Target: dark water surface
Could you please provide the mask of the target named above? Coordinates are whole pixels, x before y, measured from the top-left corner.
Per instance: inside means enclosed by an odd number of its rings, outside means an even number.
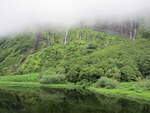
[[[47,88],[20,88],[15,87],[11,88],[6,88],[0,89],[0,113],[150,113],[150,105],[149,103],[132,101],[130,100],[120,98],[108,97],[90,92],[85,90],[86,91],[78,90],[74,89],[74,90],[61,89]]]

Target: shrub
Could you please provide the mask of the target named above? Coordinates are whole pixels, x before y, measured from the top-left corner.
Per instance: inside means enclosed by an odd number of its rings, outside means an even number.
[[[148,79],[142,79],[144,80],[140,80],[136,82],[136,83],[129,87],[130,90],[135,90],[133,91],[140,92],[150,90],[150,80]]]
[[[63,74],[59,74],[55,72],[51,71],[47,71],[40,74],[40,81],[39,79],[40,83],[49,84],[62,83],[66,82],[65,81],[65,76]]]
[[[119,69],[115,67],[108,69],[105,74],[107,77],[116,79],[116,80],[120,81],[121,75],[121,73]]]
[[[143,77],[148,78],[150,77],[150,55],[146,55],[148,56],[145,56],[140,59],[138,64],[140,72],[142,73]]]
[[[141,74],[135,67],[129,66],[125,66],[121,68],[121,81],[136,81],[140,79],[141,75]]]
[[[75,82],[73,83],[80,81],[79,78],[79,72],[81,67],[78,65],[72,65],[71,68],[70,66],[66,76],[67,81],[71,82]]]
[[[144,31],[142,34],[143,39],[144,38],[148,38],[146,39],[150,38],[150,31]]]
[[[87,80],[88,79],[84,79],[80,81],[75,84],[82,86],[80,87],[84,88],[91,85],[93,83]]]
[[[150,90],[150,79],[144,79],[138,82],[138,84],[139,86],[144,88]]]
[[[99,79],[98,80],[95,85],[96,85],[97,88],[114,88],[118,85],[118,81],[116,81],[116,80],[105,77],[102,77]]]

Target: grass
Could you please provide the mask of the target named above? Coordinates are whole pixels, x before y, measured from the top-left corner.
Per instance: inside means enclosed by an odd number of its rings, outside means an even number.
[[[95,85],[94,85],[87,87],[87,89],[93,92],[94,92],[107,95],[110,96],[114,96],[126,98],[135,99],[145,100],[150,102],[150,86],[149,88],[150,81],[148,80],[141,80],[143,81],[135,82],[126,82],[120,83],[117,87],[112,89],[102,88],[96,88]],[[9,87],[10,86],[32,87],[30,88],[39,87],[44,87],[61,88],[65,88],[70,89],[81,88],[81,86],[80,85],[76,85],[72,83],[56,84],[42,84],[39,82],[38,81],[38,73],[32,73],[30,74],[23,75],[7,76],[1,76],[0,79],[0,88],[3,88],[7,86]]]
[[[72,88],[79,87],[79,85],[75,85],[72,83],[56,84],[41,84],[39,81],[38,83],[39,79],[39,74],[37,73],[33,73],[29,74],[21,75],[5,76],[0,76],[0,87],[9,86],[14,86],[29,87],[47,87],[62,88],[68,88],[68,89]]]
[[[19,82],[5,81],[0,81],[0,88],[6,86],[14,86],[29,87],[45,87],[60,88],[64,88],[71,89],[80,88],[80,86],[79,85],[75,85],[71,83],[59,84],[42,84],[38,82]]]
[[[117,87],[118,83],[119,84],[117,80],[112,79],[105,77],[101,77],[100,80],[99,78],[95,84],[96,87],[99,88],[106,88],[111,89]]]
[[[141,100],[145,100],[150,102],[150,90],[141,85],[142,84],[148,83],[146,82],[148,81],[140,81],[138,82],[124,82],[119,84],[116,88],[112,89],[100,88],[96,88],[93,84],[93,86],[88,87],[89,90],[96,93],[104,94],[110,96],[114,96],[126,98]],[[140,82],[145,82],[143,83]]]
[[[145,101],[150,102],[150,91],[145,91],[141,93],[140,93],[126,89],[108,89],[102,88],[98,89],[100,88],[89,87],[88,89],[93,92],[106,95],[108,96],[117,97],[126,98],[132,100],[141,101]]]
[[[31,73],[29,74],[21,75],[7,76],[0,76],[0,81],[9,81],[12,82],[10,81],[17,82],[37,82],[38,80],[38,73]]]

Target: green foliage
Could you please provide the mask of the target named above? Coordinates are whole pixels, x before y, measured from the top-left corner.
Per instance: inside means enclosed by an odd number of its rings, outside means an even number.
[[[135,99],[137,102],[137,99],[142,100],[149,100],[146,102],[149,102],[150,98],[150,87],[148,85],[145,86],[148,86],[147,88],[142,86],[144,86],[144,85],[141,85],[141,79],[140,81],[132,82],[120,82],[117,86],[117,87],[112,89],[104,88],[95,88],[94,86],[90,86],[88,89],[97,93],[104,94],[110,96],[112,95],[113,96],[121,97],[129,99]],[[150,82],[146,80],[142,80],[142,84],[148,84],[150,83]]]
[[[29,74],[21,75],[7,76],[0,76],[0,81],[9,81],[12,82],[10,81],[17,82],[34,82],[38,81],[39,77],[37,73],[31,73]]]
[[[76,85],[80,85],[80,87],[84,88],[89,86],[93,83],[88,81],[89,80],[84,79],[76,83]]]
[[[38,37],[37,33],[31,32],[33,33],[26,33],[18,34],[14,36],[8,37],[1,37],[0,40],[0,75],[6,75],[15,74],[19,72],[20,73],[18,74],[23,73],[18,71],[21,65],[23,65],[26,61],[27,58],[28,60],[28,56],[33,54],[50,45],[46,44],[48,43],[47,37],[44,36],[44,32],[41,36],[39,40]],[[29,72],[35,72],[35,70],[37,70],[39,61],[33,61],[32,65],[30,65],[31,67],[28,71]],[[58,35],[60,38],[60,33],[59,33],[54,37],[58,38]],[[35,66],[33,69],[32,66],[33,65]],[[51,35],[48,37],[52,37]],[[36,59],[34,60],[38,60],[40,59]],[[25,71],[26,73],[26,70]]]
[[[142,78],[142,74],[144,74],[141,69],[145,69],[147,68],[143,68],[142,64],[139,65],[139,60],[146,55],[149,55],[148,50],[149,52],[149,41],[144,39],[139,39],[135,41],[131,41],[126,39],[122,39],[115,36],[108,35],[101,33],[100,33],[95,36],[99,36],[99,38],[91,38],[91,40],[85,38],[85,37],[78,40],[73,39],[73,36],[77,36],[73,33],[78,31],[79,30],[70,33],[71,38],[70,36],[71,41],[66,45],[57,44],[43,50],[29,57],[25,62],[19,69],[20,72],[25,73],[34,71],[38,71],[45,70],[48,68],[60,68],[61,73],[66,75],[66,79],[70,82],[78,82],[83,80],[87,80],[93,82],[94,82],[101,77],[104,76],[115,79],[119,81],[136,81]],[[86,30],[80,30],[80,34],[82,31],[82,37]],[[90,34],[95,33],[94,31],[89,31],[87,30]]]
[[[138,87],[139,87],[145,90],[150,90],[150,79],[144,79],[137,82],[138,83]]]
[[[109,89],[114,88],[118,85],[118,82],[116,80],[105,77],[102,77],[99,79],[98,80],[95,84],[96,87],[99,88],[111,88]]]
[[[141,57],[146,55],[149,54],[148,51],[149,49],[148,42],[141,40],[136,40],[138,41],[131,42],[129,41],[121,43],[117,45],[112,45],[109,47],[103,49],[99,49],[91,54],[86,55],[77,58],[67,59],[67,60],[64,67],[66,71],[67,76],[71,82],[75,82],[79,81],[83,79],[86,79],[90,81],[94,81],[101,77],[101,76],[105,76],[116,79],[119,81],[135,81],[141,79],[142,75],[140,70],[138,69],[141,68],[143,69],[143,67],[139,67],[138,62],[139,64],[138,60],[142,58]],[[141,41],[143,41],[144,46],[141,44],[138,43]],[[145,51],[144,51],[140,48],[144,48]],[[147,44],[147,47],[143,47],[146,46]]]
[[[48,71],[50,70],[40,73],[40,81],[39,79],[40,83],[49,84],[63,83],[65,83],[65,76],[61,74],[59,74],[53,71]]]
[[[150,55],[146,55],[146,56],[141,57],[141,59],[139,59],[138,66],[139,64],[139,69],[142,74],[145,78],[149,78],[150,76]]]
[[[120,83],[120,85],[116,88],[122,89],[126,89],[138,92],[138,93],[142,93],[141,92],[150,90],[150,79],[144,79],[134,82],[126,82]]]
[[[145,31],[142,32],[142,37],[148,39],[150,39],[150,31],[145,30]]]
[[[140,79],[140,72],[135,69],[134,70],[134,66],[133,68],[130,66],[125,66],[121,68],[121,75],[120,80],[123,81],[136,81]]]
[[[149,47],[150,39],[144,39],[130,40],[113,35],[109,35],[105,33],[92,30],[88,29],[70,29],[68,36],[68,41],[66,46],[63,41],[64,37],[64,32],[43,32],[43,39],[39,43],[41,48],[35,50],[36,36],[34,35],[20,35],[14,38],[10,42],[10,39],[4,39],[0,40],[0,73],[1,75],[8,74],[13,74],[17,73],[22,74],[26,73],[39,72],[53,69],[53,74],[47,74],[52,75],[64,76],[65,74],[65,79],[70,82],[79,83],[82,81],[95,82],[102,77],[106,77],[118,80],[119,81],[136,81],[149,76],[150,72],[149,73],[150,67],[150,45]],[[43,76],[43,79],[47,80],[51,77]],[[48,45],[49,41],[51,42],[51,45]],[[4,50],[1,48],[5,48]]]
[[[30,33],[32,34],[28,33],[30,34],[19,34],[14,37],[7,38],[5,37],[1,39],[0,40],[0,75],[12,74],[16,73],[16,72],[18,68],[24,61],[28,55],[33,53],[34,49],[34,34]]]

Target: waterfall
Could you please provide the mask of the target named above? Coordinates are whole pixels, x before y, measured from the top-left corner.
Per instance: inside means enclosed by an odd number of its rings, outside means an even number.
[[[130,40],[132,40],[132,32],[130,32]]]
[[[137,31],[136,27],[134,30],[133,39],[134,40],[135,40]]]
[[[67,29],[65,33],[64,44],[67,44],[67,39],[68,35],[68,31]]]

